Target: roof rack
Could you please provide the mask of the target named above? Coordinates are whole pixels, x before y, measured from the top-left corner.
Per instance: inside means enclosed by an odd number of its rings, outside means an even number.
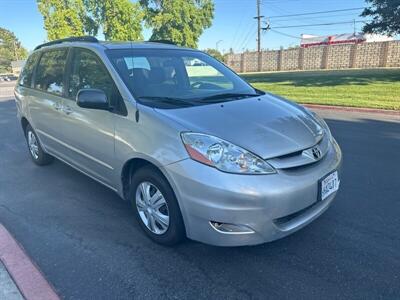
[[[168,40],[163,39],[159,40],[150,40],[146,42],[157,43],[161,43],[165,44],[176,45],[176,43],[173,43],[175,42]]]
[[[37,50],[43,47],[59,44],[66,42],[85,42],[96,43],[100,42],[97,39],[97,38],[90,36],[81,36],[79,37],[72,37],[61,39],[56,40],[45,43],[37,46],[34,50]]]

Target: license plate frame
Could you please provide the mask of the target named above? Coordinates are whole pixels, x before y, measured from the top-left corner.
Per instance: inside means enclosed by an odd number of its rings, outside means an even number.
[[[322,177],[318,182],[318,201],[323,201],[325,200],[331,195],[339,190],[340,184],[339,174],[337,170],[335,170]],[[334,186],[335,187],[328,190],[328,191],[323,193],[324,184],[326,186],[327,184],[333,182]]]

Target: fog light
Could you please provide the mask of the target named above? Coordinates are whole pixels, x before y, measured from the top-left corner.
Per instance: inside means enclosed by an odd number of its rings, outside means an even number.
[[[254,231],[248,227],[243,225],[238,225],[234,224],[217,222],[213,221],[209,221],[212,228],[221,233],[228,234],[249,234],[254,233]]]

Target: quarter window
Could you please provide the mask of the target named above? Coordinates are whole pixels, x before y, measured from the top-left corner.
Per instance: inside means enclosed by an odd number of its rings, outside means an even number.
[[[51,93],[58,95],[62,95],[64,88],[64,73],[66,62],[68,50],[66,49],[58,49],[56,50],[51,50],[46,52],[42,55],[37,68],[35,82],[35,88]]]
[[[31,87],[32,77],[34,68],[38,58],[39,54],[36,52],[37,53],[33,53],[28,59],[26,63],[20,76],[19,83],[19,85],[26,87]]]

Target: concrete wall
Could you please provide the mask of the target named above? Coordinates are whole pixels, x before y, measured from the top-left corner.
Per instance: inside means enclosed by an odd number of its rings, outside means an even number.
[[[240,54],[229,54],[227,58],[227,65],[237,72],[277,71],[296,70],[340,69],[357,68],[397,67],[400,67],[400,41],[383,42],[365,43],[350,45],[336,45],[306,48],[284,49],[277,51],[265,51],[260,53],[254,52],[247,52]]]

